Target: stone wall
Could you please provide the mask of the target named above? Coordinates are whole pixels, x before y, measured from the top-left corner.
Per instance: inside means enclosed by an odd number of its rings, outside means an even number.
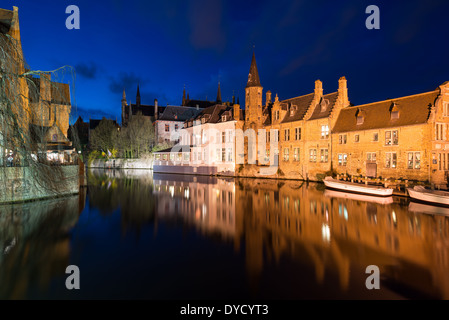
[[[5,203],[27,201],[55,197],[64,195],[75,194],[79,192],[79,166],[56,166],[54,167],[48,167],[41,171],[28,167],[8,167],[0,169],[0,203]]]

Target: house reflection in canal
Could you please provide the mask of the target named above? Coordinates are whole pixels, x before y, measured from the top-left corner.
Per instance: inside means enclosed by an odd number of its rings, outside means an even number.
[[[237,253],[244,248],[247,272],[251,282],[257,283],[257,279],[262,276],[264,265],[279,264],[282,258],[291,259],[313,267],[316,284],[322,285],[328,277],[337,278],[340,290],[344,292],[355,286],[363,286],[368,275],[364,272],[368,265],[377,265],[380,269],[383,286],[406,297],[449,298],[449,276],[446,271],[449,266],[448,252],[449,248],[449,217],[408,210],[408,200],[401,198],[379,198],[351,195],[325,190],[321,184],[304,184],[300,182],[257,179],[225,179],[209,177],[164,175],[155,174],[153,184],[156,197],[156,219],[175,220],[180,218],[206,235],[219,234],[222,239],[233,240]]]
[[[0,206],[0,299],[23,299],[29,297],[30,290],[37,289],[46,292],[53,277],[64,277],[66,268],[70,263],[70,231],[76,224],[80,214],[84,208],[85,196],[85,189],[82,189],[79,195],[55,199],[17,204],[4,205]]]

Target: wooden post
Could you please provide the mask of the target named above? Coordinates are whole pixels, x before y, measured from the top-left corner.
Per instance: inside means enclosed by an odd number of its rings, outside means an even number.
[[[368,179],[366,175],[365,178],[365,185],[368,185]]]

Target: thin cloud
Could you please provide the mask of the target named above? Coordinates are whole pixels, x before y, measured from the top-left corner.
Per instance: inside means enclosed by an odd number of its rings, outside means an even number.
[[[124,88],[133,88],[137,87],[138,84],[142,85],[147,83],[149,82],[148,80],[141,77],[132,72],[120,72],[119,76],[114,77],[110,77],[109,88],[109,90],[113,93],[122,93]]]
[[[94,62],[91,62],[87,63],[80,63],[75,66],[75,70],[76,74],[87,79],[96,79],[98,71],[98,67]]]

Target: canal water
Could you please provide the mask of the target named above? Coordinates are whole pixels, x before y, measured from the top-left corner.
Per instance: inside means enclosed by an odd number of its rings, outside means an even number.
[[[449,299],[449,209],[414,203],[403,197],[375,198],[326,190],[322,184],[260,179],[241,179],[162,174],[141,170],[89,171],[89,186],[76,196],[16,205],[0,206],[0,299],[262,299],[406,299],[410,298]],[[80,290],[66,289],[66,268],[70,265],[78,266],[80,274]],[[380,289],[367,290],[367,266],[379,267]]]

